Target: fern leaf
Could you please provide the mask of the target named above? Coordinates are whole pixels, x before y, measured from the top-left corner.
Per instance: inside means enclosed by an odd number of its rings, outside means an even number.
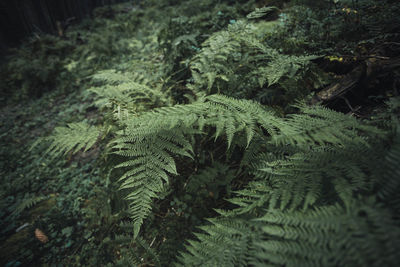
[[[35,196],[33,197],[25,197],[25,199],[17,205],[13,212],[13,215],[17,215],[22,213],[25,210],[30,208],[34,206],[38,203],[48,198],[49,197],[43,196]]]
[[[276,264],[290,266],[336,266],[367,265],[372,266],[391,265],[399,259],[395,251],[400,244],[397,238],[392,238],[388,235],[382,233],[390,229],[391,233],[398,236],[400,232],[396,227],[389,214],[375,203],[372,198],[364,202],[352,201],[344,208],[338,205],[326,206],[306,212],[285,212],[269,210],[267,214],[259,220],[266,224],[262,228],[265,235],[270,237],[256,243],[263,251],[257,255],[267,264]]]
[[[195,234],[199,241],[189,241],[189,246],[186,247],[187,252],[181,254],[178,258],[179,262],[176,266],[247,266],[247,254],[250,249],[248,243],[248,242],[253,234],[250,230],[245,220],[229,220],[222,218],[218,219],[210,219],[211,225],[200,227],[205,233],[199,233]]]
[[[400,159],[400,126],[397,121],[396,132],[390,150],[386,153],[384,162],[382,163],[384,171],[382,181],[380,181],[380,188],[377,194],[377,196],[386,202],[398,212],[400,209],[400,197],[399,193],[400,181],[400,170],[398,166]]]
[[[205,97],[202,101],[188,105],[177,105],[173,107],[166,107],[152,110],[126,120],[126,128],[121,131],[113,143],[113,152],[129,159],[117,166],[126,170],[119,180],[121,182],[120,189],[127,190],[127,198],[130,203],[130,209],[135,225],[135,238],[138,234],[140,226],[151,210],[152,199],[157,198],[157,194],[164,190],[164,185],[169,183],[169,176],[177,174],[174,157],[179,156],[191,157],[193,151],[189,136],[202,133],[203,127],[214,128],[216,137],[226,134],[227,138],[227,146],[230,146],[235,135],[241,135],[248,134],[247,139],[249,144],[255,133],[261,134],[262,128],[270,132],[277,127],[275,118],[272,112],[265,109],[260,105],[252,101],[240,100],[218,95]],[[249,132],[246,128],[251,128]]]
[[[52,157],[56,157],[69,152],[75,153],[81,150],[86,151],[92,147],[96,142],[100,134],[100,129],[94,126],[92,126],[84,122],[80,122],[76,123],[71,123],[66,127],[59,127],[55,128],[54,132],[48,137],[40,139],[38,142],[44,141],[48,141],[51,143],[49,147],[45,153],[51,155]]]
[[[162,91],[160,85],[153,83],[139,74],[135,74],[121,73],[111,69],[99,72],[93,76],[94,81],[102,83],[104,85],[90,88],[89,91],[97,95],[97,99],[96,104],[101,107],[120,108],[126,109],[128,111],[138,112],[162,105],[163,106],[167,105],[169,102],[168,96]]]
[[[372,136],[383,136],[383,131],[379,130],[375,127],[360,123],[355,118],[318,106],[314,107],[300,106],[300,108],[303,114],[295,114],[288,117],[285,123],[281,125],[280,134],[274,135],[272,138],[272,142],[279,145],[296,144],[318,144],[320,145],[329,144],[341,146],[346,142],[358,142],[367,146],[368,142],[360,135],[367,133]]]

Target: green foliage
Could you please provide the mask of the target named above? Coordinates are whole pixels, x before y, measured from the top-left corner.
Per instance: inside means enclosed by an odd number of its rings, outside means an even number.
[[[248,266],[248,254],[251,248],[249,241],[256,235],[256,231],[252,233],[247,221],[238,219],[234,220],[223,218],[220,219],[210,219],[210,225],[202,226],[201,229],[205,233],[197,233],[195,234],[198,241],[189,241],[190,246],[187,247],[187,253],[184,253],[178,257],[180,264],[175,265],[177,266]]]
[[[366,190],[372,190],[372,185],[377,182],[379,176],[376,176],[376,180],[372,180],[371,173],[375,173],[377,166],[370,162],[376,162],[380,158],[368,155],[372,145],[371,141],[379,131],[373,127],[361,124],[353,118],[319,107],[314,108],[302,107],[303,114],[297,114],[290,117],[282,124],[280,133],[271,137],[270,145],[265,148],[266,152],[258,151],[261,161],[253,165],[256,169],[255,176],[256,180],[249,184],[250,188],[240,192],[241,198],[235,199],[234,203],[244,207],[242,212],[246,212],[265,203],[271,208],[279,207],[283,209],[289,207],[294,210],[300,206],[304,209],[315,203],[330,201],[334,192],[344,201],[354,193]],[[275,156],[265,155],[269,149],[278,152]],[[331,188],[332,193],[324,194],[325,187]],[[380,143],[373,147],[375,151],[380,151]],[[355,154],[360,155],[357,160],[353,159]],[[281,157],[281,153],[285,153],[285,157]]]
[[[50,133],[54,124],[53,119],[63,122],[71,119],[72,115],[77,119],[82,118],[82,110],[86,109],[85,105],[78,102],[83,98],[79,95],[66,97],[63,102],[53,94],[45,96],[36,102],[26,104],[25,108],[9,106],[2,111],[0,127],[2,132],[7,133],[1,136],[0,156],[2,160],[1,174],[2,178],[0,194],[2,198],[0,202],[1,230],[1,264],[5,265],[13,260],[25,264],[34,265],[38,262],[46,262],[54,264],[72,259],[70,252],[72,248],[87,241],[81,235],[83,227],[87,225],[83,218],[82,205],[85,200],[92,197],[94,186],[105,186],[99,176],[92,154],[67,162],[62,157],[50,162],[39,155],[45,152],[49,146],[44,142],[39,142],[31,151],[29,149],[37,136]],[[43,245],[34,237],[35,228],[41,229],[49,238],[49,242]],[[67,108],[72,108],[73,112],[66,112]],[[79,108],[74,104],[79,103]]]
[[[31,197],[27,196],[29,197],[24,198],[24,200],[15,207],[14,214],[21,214],[24,210],[29,209],[34,206],[38,203],[48,198],[44,196],[35,196]]]
[[[56,65],[48,63],[55,58],[43,56],[52,49],[40,47],[39,63],[58,67],[43,82],[46,86],[52,82],[80,87],[85,91],[66,96],[56,92],[36,101],[3,111],[0,124],[2,131],[0,148],[2,184],[0,194],[2,241],[8,249],[21,225],[40,229],[50,238],[47,244],[39,243],[32,235],[8,254],[5,264],[20,261],[27,265],[110,266],[209,266],[392,266],[398,262],[399,237],[399,161],[398,98],[392,98],[387,106],[364,106],[348,115],[320,106],[307,106],[311,92],[329,83],[330,66],[322,56],[347,54],[356,65],[367,49],[386,49],[386,41],[396,42],[396,18],[384,17],[390,1],[365,1],[359,5],[344,1],[292,1],[284,5],[278,1],[263,1],[256,10],[254,1],[148,1],[135,5],[131,3],[98,9],[93,18],[66,31],[65,40],[55,39],[50,43],[55,47]],[[396,94],[397,71],[388,75],[395,86],[383,96],[371,96],[372,101]],[[380,77],[369,77],[368,86],[388,84]],[[34,76],[7,82],[34,84]],[[387,57],[396,54],[396,44],[391,44]],[[8,75],[12,62],[0,71]],[[37,74],[41,68],[35,65],[31,72]],[[17,67],[24,71],[24,65],[21,60]],[[380,42],[382,46],[373,48],[374,42]],[[376,19],[375,10],[383,17]]]
[[[221,191],[223,191],[225,195],[230,196],[232,180],[235,178],[234,170],[229,170],[229,166],[223,164],[219,162],[215,162],[211,167],[207,167],[201,170],[200,172],[189,177],[186,186],[186,190],[190,193],[194,193],[198,190],[206,189],[206,192],[211,192],[213,198],[218,199]]]
[[[398,35],[396,31],[400,24],[400,20],[394,15],[400,8],[398,4],[391,1],[376,1],[372,0],[356,1],[314,1],[302,0],[300,1],[292,1],[291,6],[280,14],[280,19],[281,25],[276,29],[275,33],[268,42],[271,46],[280,48],[286,52],[297,52],[304,53],[304,50],[314,54],[335,54],[359,56],[365,52],[353,48],[361,45],[362,47],[371,45],[387,38],[391,38]]]
[[[55,128],[54,133],[50,136],[46,138],[37,140],[33,147],[37,145],[40,142],[47,141],[51,143],[51,144],[45,153],[50,154],[53,158],[69,152],[75,153],[81,150],[86,151],[92,147],[96,142],[100,134],[100,130],[99,129],[84,122],[80,122],[78,123],[71,123],[66,127],[59,127]]]
[[[41,96],[44,93],[53,90],[56,86],[62,91],[67,91],[68,87],[72,85],[71,81],[72,77],[64,66],[66,55],[72,51],[73,47],[71,43],[67,41],[61,40],[56,37],[47,35],[33,37],[11,55],[9,56],[7,61],[1,66],[3,70],[1,74],[1,79],[3,80],[2,97],[11,98],[18,100]]]
[[[160,32],[158,37],[160,45],[160,47],[163,51],[164,56],[166,62],[171,63],[166,66],[170,66],[171,69],[169,70],[171,73],[179,70],[180,65],[179,63],[184,59],[194,54],[198,48],[198,39],[200,38],[200,34],[199,30],[195,28],[195,24],[193,22],[189,17],[180,16],[176,18],[172,18],[164,28]]]
[[[371,192],[379,180],[380,174],[373,162],[378,162],[383,150],[379,149],[381,143],[374,144],[372,140],[383,133],[374,127],[362,124],[353,118],[319,107],[300,106],[301,113],[293,115],[285,119],[278,117],[255,102],[243,100],[238,100],[218,95],[211,95],[198,102],[188,105],[177,105],[172,107],[156,109],[124,120],[126,127],[118,133],[113,143],[113,153],[129,159],[114,167],[125,169],[124,174],[118,179],[121,183],[120,190],[125,191],[134,225],[134,238],[138,237],[141,226],[152,210],[152,203],[171,181],[170,175],[177,175],[175,158],[179,156],[193,157],[192,136],[215,129],[215,138],[226,135],[227,147],[242,143],[233,141],[235,136],[244,140],[242,147],[248,147],[255,136],[266,139],[270,151],[276,151],[272,160],[265,161],[265,154],[258,153],[259,164],[255,164],[255,176],[246,189],[236,192],[238,197],[229,200],[240,207],[232,211],[240,217],[246,214],[260,214],[263,206],[272,212],[277,209],[291,212],[301,207],[306,211],[311,207],[325,203],[349,203],[356,194]],[[181,260],[186,264],[199,264],[218,265],[225,261],[229,266],[233,263],[243,266],[249,259],[242,245],[247,248],[250,236],[234,238],[236,232],[222,226],[223,232],[215,232],[214,227],[205,227],[206,235],[198,235],[201,243],[190,243],[194,247],[187,250],[192,256],[185,255]],[[205,169],[201,175],[192,177],[200,182],[195,188],[201,188],[201,177],[206,176],[215,176],[212,169]],[[226,253],[217,252],[214,247],[221,247],[222,243],[227,244],[223,249],[240,247],[241,256],[229,249]],[[231,181],[234,176],[227,181],[222,179],[214,182],[212,186],[225,185]],[[301,263],[302,259],[294,258],[292,262],[275,262],[281,264],[292,264]],[[315,260],[331,262],[323,253]],[[375,157],[368,152],[372,149],[376,152]],[[193,183],[189,183],[188,190],[192,190]],[[229,260],[228,255],[237,255]],[[282,249],[271,248],[274,252]],[[355,161],[354,155],[360,155]],[[297,213],[289,213],[292,217]],[[300,252],[293,250],[295,255]],[[287,155],[282,159],[282,153]],[[204,248],[203,243],[209,244]],[[266,249],[266,244],[261,248]]]
[[[182,80],[190,77],[190,72],[188,67],[193,56],[200,51],[201,45],[207,38],[210,35],[225,28],[230,23],[235,22],[237,18],[242,16],[252,9],[253,1],[247,1],[247,3],[242,3],[226,1],[215,3],[215,1],[207,0],[203,1],[185,1],[175,3],[171,6],[165,6],[165,3],[158,3],[152,5],[161,5],[162,10],[170,10],[170,14],[165,21],[161,24],[161,28],[158,34],[158,40],[160,48],[163,53],[163,67],[166,74],[177,80]]]
[[[119,73],[114,70],[108,70],[97,73],[93,76],[96,81],[104,82],[103,86],[94,87],[89,90],[99,96],[95,104],[100,107],[107,107],[113,110],[117,110],[119,118],[121,118],[121,111],[125,110],[131,112],[137,112],[150,109],[156,107],[168,105],[169,100],[166,94],[162,92],[160,84],[156,85],[153,84],[142,75],[138,74],[130,75],[134,77],[130,77],[129,73]]]
[[[287,103],[308,92],[306,87],[303,91],[298,89],[301,85],[306,85],[305,81],[316,75],[316,70],[311,62],[316,56],[306,56],[286,55],[279,53],[277,49],[271,47],[263,41],[265,33],[260,32],[264,24],[252,24],[245,21],[238,21],[229,26],[227,30],[218,32],[209,37],[203,44],[202,50],[193,58],[190,66],[192,71],[193,81],[192,88],[196,91],[207,90],[208,93],[220,93],[241,98],[255,98],[269,104],[276,104],[282,101]]]
[[[135,224],[134,232],[136,237],[145,217],[147,217],[151,209],[152,198],[157,198],[158,194],[164,190],[164,184],[169,183],[169,174],[177,174],[174,156],[192,157],[193,151],[190,136],[201,133],[206,127],[215,127],[215,139],[223,134],[227,136],[228,148],[231,144],[234,136],[240,132],[246,132],[248,145],[256,131],[257,123],[266,130],[272,131],[272,127],[268,121],[268,117],[273,117],[272,113],[266,111],[259,105],[250,101],[232,99],[218,95],[206,97],[205,101],[188,105],[178,105],[173,107],[156,109],[136,117],[129,118],[125,122],[127,126],[113,142],[114,153],[130,159],[116,166],[118,168],[128,168],[124,175],[118,180],[122,182],[120,189],[126,189],[130,191],[126,198],[130,201],[130,208]]]
[[[395,210],[396,214],[400,208],[399,196],[398,189],[400,185],[400,179],[399,170],[396,165],[400,158],[400,152],[399,154],[400,146],[399,125],[397,119],[396,131],[394,141],[389,151],[387,151],[385,157],[385,161],[382,165],[386,171],[383,177],[379,182],[381,186],[377,194],[378,197],[388,204],[388,206]],[[398,216],[395,217],[398,218]]]
[[[284,266],[307,266],[314,265],[335,266],[370,265],[374,266],[393,265],[399,259],[395,252],[400,246],[397,238],[391,237],[400,235],[399,222],[389,207],[376,199],[375,194],[377,185],[382,188],[397,187],[398,175],[392,176],[394,169],[398,169],[396,160],[392,160],[394,153],[390,151],[386,160],[381,157],[387,152],[378,149],[382,144],[366,147],[361,151],[351,151],[353,146],[361,148],[366,144],[348,140],[332,157],[329,146],[334,147],[334,143],[330,145],[325,144],[315,157],[309,155],[314,150],[299,143],[300,150],[309,149],[303,154],[295,154],[298,160],[291,159],[278,162],[269,161],[268,168],[259,167],[255,179],[245,189],[236,192],[237,197],[229,200],[238,207],[230,211],[220,211],[222,220],[244,228],[233,232],[230,226],[219,224],[217,228],[208,226],[201,228],[205,233],[196,235],[199,241],[190,241],[186,251],[178,260],[184,266],[188,263],[192,266],[247,266],[251,264],[257,266],[271,265]],[[397,150],[397,137],[391,142],[395,142],[393,151]],[[301,211],[298,207],[299,203],[304,203]],[[270,158],[264,153],[263,160]],[[378,168],[383,165],[387,165],[386,169]],[[388,178],[382,183],[382,176]],[[285,199],[288,194],[294,198]],[[392,201],[399,198],[392,195]],[[240,251],[235,251],[236,247],[241,247]],[[343,153],[342,149],[351,150]],[[217,250],[223,246],[223,251]],[[242,221],[247,218],[248,223]],[[227,255],[236,255],[231,258]],[[353,155],[358,155],[356,160]]]
[[[399,248],[400,244],[395,236],[399,236],[398,223],[391,218],[391,214],[372,199],[365,199],[361,200],[351,200],[343,207],[338,205],[324,206],[305,212],[285,212],[269,210],[267,214],[260,218],[265,239],[257,240],[255,245],[260,248],[257,252],[257,262],[275,265],[298,266],[322,265],[327,266],[350,266],[354,265],[365,266],[372,266],[393,265],[398,259],[395,251]]]

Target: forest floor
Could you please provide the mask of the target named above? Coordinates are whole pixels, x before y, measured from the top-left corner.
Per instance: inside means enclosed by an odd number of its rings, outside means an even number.
[[[51,133],[55,126],[77,120],[92,120],[95,115],[90,108],[91,104],[82,100],[82,96],[80,92],[63,95],[57,92],[47,94],[41,98],[18,104],[5,106],[0,112],[1,152],[1,165],[2,186],[10,192],[2,201],[1,214],[2,218],[1,225],[3,241],[0,249],[1,259],[1,264],[5,266],[18,266],[19,259],[29,260],[34,266],[36,261],[47,261],[42,258],[50,255],[42,255],[43,251],[50,250],[53,255],[61,260],[68,254],[73,254],[77,247],[76,241],[78,236],[83,235],[79,227],[79,220],[83,220],[81,210],[87,200],[93,196],[93,188],[102,185],[95,162],[97,155],[93,152],[73,158],[49,161],[46,157],[31,152],[31,146],[37,138]],[[41,245],[34,233],[36,229],[53,229],[48,238],[53,242]],[[36,225],[39,220],[48,225]]]

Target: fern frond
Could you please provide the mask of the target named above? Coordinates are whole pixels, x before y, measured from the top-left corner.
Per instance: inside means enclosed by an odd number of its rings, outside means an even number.
[[[56,127],[53,133],[48,137],[43,138],[39,138],[37,142],[47,141],[51,143],[49,147],[45,153],[53,157],[57,157],[63,154],[70,152],[75,153],[81,150],[86,151],[90,149],[96,142],[101,132],[99,128],[90,125],[85,122],[80,122],[76,123],[71,123],[66,127]]]
[[[317,56],[305,56],[283,55],[276,52],[272,59],[267,66],[259,68],[253,72],[254,76],[258,77],[258,81],[261,88],[267,82],[269,87],[276,84],[283,79],[294,79],[300,70],[305,71],[308,67],[310,65],[310,61],[317,58]]]
[[[293,95],[289,100],[293,100],[295,96],[301,95],[304,91],[300,90],[293,91],[293,88],[305,87],[307,83],[304,82],[307,78],[316,76],[311,70],[315,68],[311,61],[317,56],[308,56],[286,55],[282,54],[275,49],[267,45],[265,41],[259,36],[265,36],[258,33],[263,26],[251,23],[247,21],[238,21],[234,24],[229,26],[227,30],[218,32],[212,35],[203,43],[201,51],[194,57],[190,65],[194,82],[190,86],[196,91],[202,91],[206,90],[209,93],[221,93],[232,96],[243,98],[252,98],[256,95],[259,95],[268,88],[262,88],[268,83],[269,89],[273,91],[273,95],[282,95],[282,93]]]
[[[126,198],[130,203],[130,209],[134,222],[134,236],[137,237],[139,230],[144,218],[148,215],[151,209],[152,199],[157,198],[157,193],[163,191],[164,183],[168,183],[168,173],[177,175],[175,162],[172,156],[176,154],[185,155],[189,155],[191,148],[190,143],[186,140],[176,131],[160,131],[158,133],[142,133],[136,132],[138,138],[134,142],[130,142],[122,136],[120,139],[116,138],[114,147],[115,153],[133,159],[116,166],[118,168],[130,168],[120,179],[122,183],[120,189],[127,189],[129,192]],[[133,135],[133,131],[129,131],[129,135]],[[171,151],[176,152],[171,155]]]
[[[247,192],[252,194],[241,203],[247,207],[239,213],[247,212],[267,201],[272,209],[278,204],[283,210],[288,204],[293,209],[301,205],[305,208],[320,199],[322,187],[326,180],[334,186],[342,199],[346,199],[355,192],[368,189],[375,180],[366,181],[371,169],[367,164],[369,157],[355,163],[350,160],[354,154],[367,155],[368,143],[361,134],[366,131],[378,134],[381,133],[373,127],[361,124],[353,118],[319,107],[309,108],[304,106],[304,114],[294,115],[285,120],[275,116],[273,112],[267,110],[261,105],[249,100],[237,100],[219,95],[211,95],[197,103],[157,109],[132,118],[126,122],[127,127],[116,140],[114,144],[115,153],[131,159],[117,166],[128,170],[120,179],[122,188],[130,191],[127,198],[131,201],[131,209],[136,226],[135,231],[136,236],[143,221],[151,209],[151,202],[169,181],[169,174],[176,174],[174,156],[191,156],[192,150],[188,136],[198,133],[205,127],[214,128],[216,139],[224,133],[229,148],[235,135],[246,136],[248,146],[255,135],[264,136],[267,132],[273,145],[296,146],[300,148],[296,153],[283,160],[267,162],[260,166],[259,170],[268,182],[256,181],[251,191],[241,192],[243,198]],[[238,199],[235,204],[242,202]],[[267,192],[271,192],[262,197]]]
[[[334,199],[340,199],[344,202],[355,194],[372,190],[381,179],[380,166],[384,150],[381,141],[383,132],[372,126],[361,123],[354,118],[320,107],[300,107],[304,114],[297,114],[275,123],[277,130],[266,140],[255,148],[250,147],[249,153],[255,150],[257,155],[249,162],[250,155],[245,154],[243,160],[252,166],[255,179],[249,183],[246,189],[236,192],[237,197],[231,199],[232,203],[239,206],[235,210],[236,214],[251,213],[257,213],[262,206],[266,205],[270,208],[278,208],[284,210],[288,208],[292,210],[300,208],[306,209],[310,206],[320,203],[328,203]]]
[[[47,196],[37,196],[29,197],[25,197],[24,200],[17,205],[13,212],[13,215],[17,215],[22,213],[25,210],[30,208],[34,206],[38,203],[48,198]]]
[[[164,106],[168,104],[169,100],[165,93],[161,92],[161,87],[147,79],[143,75],[137,74],[131,74],[118,72],[115,70],[106,70],[100,72],[93,76],[94,80],[103,84],[102,86],[93,87],[89,90],[97,95],[98,98],[96,104],[101,107],[105,106],[112,108],[122,108],[132,112],[137,112],[160,106]]]
[[[301,113],[290,115],[282,125],[280,134],[272,136],[272,143],[279,145],[300,145],[304,144],[333,145],[341,146],[345,143],[350,142],[357,142],[366,145],[368,143],[362,135],[364,133],[368,133],[371,137],[376,136],[382,136],[383,132],[375,127],[360,123],[357,119],[328,109],[320,106],[310,107],[302,105],[300,108]]]
[[[266,264],[293,266],[372,266],[392,265],[398,260],[397,250],[400,245],[399,239],[400,231],[388,212],[377,204],[372,198],[361,201],[351,200],[344,208],[338,205],[326,206],[304,212],[285,212],[274,210],[268,210],[267,214],[259,220],[263,223],[262,229],[266,238],[255,243],[263,250],[257,256]]]
[[[215,199],[218,199],[219,191],[219,187],[223,187],[229,197],[230,191],[230,186],[231,182],[235,177],[234,171],[229,169],[229,165],[224,164],[217,161],[212,164],[212,166],[204,168],[199,172],[189,177],[187,182],[186,189],[189,193],[195,193],[202,188],[206,188],[213,193]]]
[[[189,137],[195,134],[200,134],[204,128],[215,129],[215,137],[217,138],[224,134],[229,147],[235,135],[247,135],[247,144],[251,141],[255,133],[262,134],[262,129],[272,133],[277,126],[273,124],[278,121],[271,111],[268,111],[258,104],[247,100],[237,100],[223,96],[216,95],[210,96],[194,104],[160,108],[144,113],[137,117],[132,117],[125,122],[127,127],[115,138],[113,149],[114,153],[129,159],[115,167],[123,168],[127,171],[120,177],[121,189],[128,191],[127,199],[129,199],[132,216],[135,223],[134,233],[136,237],[143,222],[151,210],[152,199],[157,198],[157,194],[163,190],[165,184],[169,183],[169,175],[177,175],[174,157],[179,156],[192,157],[192,145]]]
[[[247,266],[248,261],[249,241],[255,234],[249,227],[248,223],[244,220],[232,220],[221,218],[217,219],[209,219],[211,225],[199,227],[204,233],[196,233],[197,241],[189,241],[189,246],[186,246],[187,252],[181,254],[178,258],[179,263],[175,266]]]
[[[395,210],[397,214],[400,209],[400,195],[399,191],[400,185],[400,170],[399,166],[400,158],[400,126],[398,122],[397,122],[395,135],[390,148],[386,153],[384,161],[382,165],[384,171],[383,174],[383,179],[379,182],[380,186],[377,196],[381,199],[387,203]],[[398,218],[398,214],[396,217]]]
[[[344,206],[338,204],[326,205],[304,211],[284,211],[273,209],[264,210],[264,216],[250,220],[241,219],[235,214],[231,217],[222,217],[210,221],[213,224],[201,227],[204,233],[195,234],[199,241],[190,241],[184,253],[179,257],[177,266],[319,266],[390,266],[397,263],[399,257],[397,251],[400,247],[400,231],[390,212],[379,204],[372,198],[357,199],[353,198],[347,201]]]
[[[331,185],[335,190],[339,197],[344,200],[352,196],[353,192],[359,192],[365,190],[371,190],[378,178],[374,176],[371,177],[371,173],[376,173],[377,165],[371,164],[371,160],[378,161],[380,156],[369,156],[370,150],[350,143],[344,148],[318,149],[310,150],[305,153],[297,153],[285,160],[266,162],[264,166],[260,171],[264,171],[269,181],[275,189],[273,194],[281,201],[280,205],[283,210],[290,202],[292,208],[297,207],[303,203],[304,208],[313,204],[322,197],[323,186]],[[354,155],[358,155],[355,161]],[[334,195],[329,195],[330,199]]]

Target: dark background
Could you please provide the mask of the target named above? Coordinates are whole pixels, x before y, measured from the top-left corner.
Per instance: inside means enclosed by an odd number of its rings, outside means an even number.
[[[26,37],[30,36],[33,32],[50,33],[57,33],[57,21],[60,23],[65,23],[70,19],[74,17],[74,22],[79,21],[83,18],[89,15],[94,8],[105,5],[126,2],[129,0],[0,0],[0,54],[4,54],[8,48],[16,46]]]

